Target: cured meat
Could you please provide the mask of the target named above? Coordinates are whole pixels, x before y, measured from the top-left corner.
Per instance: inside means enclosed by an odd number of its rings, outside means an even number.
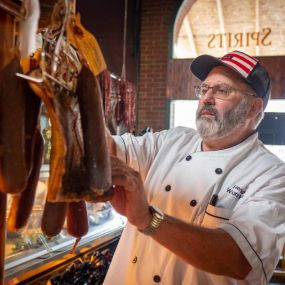
[[[119,134],[127,130],[130,132],[134,132],[136,118],[135,114],[136,98],[136,89],[134,85],[129,81],[114,77],[111,78],[110,71],[103,71],[99,76],[99,82],[103,92],[103,98],[106,123],[112,135],[113,134]],[[124,128],[121,130],[119,129]]]
[[[23,84],[25,99],[25,138],[25,161],[27,173],[30,180],[30,174],[33,169],[33,162],[37,160],[33,159],[36,150],[35,149],[35,144],[41,140],[43,144],[43,141],[40,134],[38,129],[39,127],[39,120],[40,114],[41,100],[31,89],[28,83],[23,79]]]
[[[124,98],[125,90],[125,86],[124,82],[119,81],[118,83],[117,81],[117,103],[115,109],[115,114],[116,124],[119,125],[124,121],[125,109],[125,103]]]
[[[63,93],[55,95],[52,91],[46,84],[36,85],[31,84],[34,89],[42,98],[46,106],[51,123],[52,134],[51,139],[50,175],[49,179],[47,200],[51,202],[68,201],[81,201],[88,191],[86,183],[86,168],[83,159],[83,143],[80,116],[78,103],[76,97],[70,96]]]
[[[7,195],[3,193],[0,192],[0,284],[5,284],[1,282],[4,280],[4,274],[5,256],[5,250],[6,230],[6,211],[7,199]]]
[[[86,202],[84,201],[80,201],[78,202],[72,202],[68,203],[67,210],[67,214],[66,218],[67,222],[67,232],[74,237],[76,237],[76,240],[74,245],[70,252],[71,253],[73,253],[76,247],[83,236],[87,234],[88,230],[88,218],[86,206]]]
[[[61,229],[62,230],[65,219],[67,206],[67,203],[63,202],[50,202],[46,201],[43,213],[41,224],[41,228],[43,233],[49,237],[52,237],[60,233]]]
[[[19,194],[17,194],[12,197],[12,201],[8,218],[8,230],[15,231],[25,226],[32,211],[33,205],[35,198],[36,190],[41,168],[43,154],[44,144],[42,136],[38,129],[35,135],[35,142],[33,155],[33,159],[32,170],[29,177],[26,189]]]
[[[58,116],[56,112],[54,100],[54,95],[51,90],[47,84],[39,84],[31,82],[30,81],[30,85],[33,91],[41,98],[45,105],[48,112],[48,115],[51,122],[52,132],[51,142],[52,146],[51,152],[50,167],[50,174],[48,184],[48,200],[57,201],[56,193],[59,192],[62,186],[62,178],[65,172],[65,158],[67,150],[65,141],[63,128],[61,124]],[[34,76],[37,77],[37,75]]]
[[[25,102],[25,160],[28,178],[28,181],[25,188],[21,193],[13,195],[8,220],[8,228],[11,232],[24,227],[31,213],[35,197],[37,183],[39,178],[40,171],[42,160],[44,142],[39,129],[39,118],[41,102],[40,98],[31,90],[27,82],[23,80],[22,82],[24,90]]]
[[[117,126],[116,121],[114,115],[117,102],[117,100],[113,94],[112,90],[112,86],[111,73],[107,70],[105,70],[98,75],[99,84],[102,92],[103,105],[106,124],[111,134],[113,135],[117,134]]]
[[[109,155],[105,135],[105,129],[102,106],[99,87],[93,74],[87,67],[83,67],[78,78],[78,87],[75,96],[63,92],[55,95],[47,83],[43,84],[39,84],[31,83],[32,88],[42,99],[46,107],[51,123],[52,134],[51,141],[50,175],[49,180],[47,201],[56,202],[62,201],[73,202],[84,200],[95,202],[104,201],[108,200],[112,194],[111,181],[111,171],[109,159]]]
[[[135,105],[136,107],[136,91],[135,87],[131,82],[127,81],[125,81],[124,84],[125,86],[124,91],[125,111],[124,121],[130,132],[134,131],[136,118]]]
[[[87,234],[88,230],[88,219],[86,206],[86,202],[84,201],[81,201],[77,202],[72,202],[68,203],[67,210],[67,214],[66,218],[67,222],[67,232],[74,237],[79,238]]]
[[[1,147],[0,182],[0,190],[5,193],[13,193],[11,194],[19,193],[25,188],[28,177],[25,162],[25,140],[24,136],[25,132],[25,98],[23,84],[23,80],[14,75],[17,72],[21,72],[21,69],[18,58],[14,58],[0,73],[0,143]]]
[[[97,197],[101,200],[100,197],[104,199],[109,197],[112,193],[113,190],[111,182],[111,171],[109,154],[106,141],[104,117],[103,113],[100,88],[96,79],[91,71],[85,66],[83,66],[78,78],[78,85],[77,92],[82,122],[82,126],[84,142],[84,159],[86,164],[87,170],[88,187],[93,193],[91,200]]]

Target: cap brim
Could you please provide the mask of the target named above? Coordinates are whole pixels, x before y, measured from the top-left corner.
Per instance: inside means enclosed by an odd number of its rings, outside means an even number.
[[[190,67],[190,68],[192,72],[196,77],[202,81],[204,81],[207,76],[212,69],[217,66],[228,66],[218,59],[212,56],[208,55],[201,55],[194,59]]]
[[[235,70],[232,66],[228,65],[219,59],[210,55],[201,55],[194,59],[190,67],[191,71],[196,77],[202,81],[204,81],[212,69],[218,66],[225,66],[229,68],[235,72],[243,81],[250,85],[257,95],[259,97],[263,100],[264,104],[264,108],[265,108],[270,96],[271,90],[271,80],[265,68],[258,63],[252,71],[250,75],[246,78],[240,74],[237,70]]]

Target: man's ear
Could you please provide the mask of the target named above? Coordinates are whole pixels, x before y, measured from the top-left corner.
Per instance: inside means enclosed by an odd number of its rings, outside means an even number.
[[[251,107],[249,112],[249,116],[252,117],[256,117],[261,111],[262,113],[263,107],[263,100],[260,98],[254,98],[254,100],[252,102]]]

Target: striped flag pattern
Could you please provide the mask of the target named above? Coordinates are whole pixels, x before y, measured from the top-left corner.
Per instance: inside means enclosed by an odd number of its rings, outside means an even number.
[[[222,61],[227,65],[236,71],[240,74],[245,78],[247,78],[253,69],[257,64],[258,60],[242,52],[238,51],[234,51],[232,52],[227,54],[220,59]]]

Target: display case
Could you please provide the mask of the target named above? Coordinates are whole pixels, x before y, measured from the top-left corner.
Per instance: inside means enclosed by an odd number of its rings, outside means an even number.
[[[81,238],[73,253],[70,252],[75,243],[76,239],[67,233],[65,224],[60,234],[50,238],[46,237],[41,230],[41,221],[44,203],[47,190],[47,185],[49,169],[47,164],[43,164],[41,171],[41,176],[37,186],[36,197],[31,215],[27,224],[24,228],[17,232],[11,232],[7,231],[7,235],[5,251],[5,284],[47,284],[48,280],[57,275],[72,263],[79,260],[82,262],[87,259],[99,250],[107,249],[109,247],[113,250],[125,224],[125,218],[116,213],[109,202],[93,203],[87,203],[89,229],[87,234]],[[8,203],[7,212],[9,209],[9,198]]]

